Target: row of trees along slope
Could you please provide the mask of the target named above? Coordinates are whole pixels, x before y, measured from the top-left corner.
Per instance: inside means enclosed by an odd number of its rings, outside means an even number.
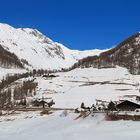
[[[5,49],[0,45],[0,67],[9,68],[14,68],[12,67],[17,68],[23,68],[23,65],[16,55],[13,53],[11,53]]]
[[[102,68],[106,68],[115,67],[117,65],[122,67],[126,67],[130,72],[132,74],[140,74],[140,33],[137,33],[130,37],[125,40],[118,45],[116,47],[109,50],[100,54],[99,56],[91,56],[84,58],[80,60],[76,63],[73,65],[71,69],[73,69],[79,67],[86,67]]]

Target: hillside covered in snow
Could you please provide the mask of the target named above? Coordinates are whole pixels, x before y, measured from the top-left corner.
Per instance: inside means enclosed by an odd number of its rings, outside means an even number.
[[[71,66],[80,59],[84,58],[82,57],[97,55],[103,51],[104,50],[96,50],[98,49],[86,51],[71,50],[59,43],[52,41],[51,39],[44,35],[42,33],[35,29],[25,28],[17,28],[19,29],[9,26],[10,25],[0,23],[0,48],[4,49],[10,53],[15,55],[18,58],[14,61],[18,61],[19,67],[23,67],[31,69],[33,68],[36,69],[51,69],[51,70],[64,68],[68,68]],[[8,67],[9,69],[9,61],[6,59],[0,57],[1,63],[0,62],[0,67]],[[21,63],[19,63],[20,60]]]
[[[118,66],[124,67],[128,69],[131,74],[140,74],[140,34],[139,32],[129,37],[120,43],[115,47],[107,51],[101,53],[100,55],[96,56],[89,56],[78,61],[73,67],[73,68],[80,67],[86,67],[103,68],[108,68]]]

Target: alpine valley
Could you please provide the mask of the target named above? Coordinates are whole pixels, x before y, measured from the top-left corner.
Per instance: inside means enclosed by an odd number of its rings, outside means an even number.
[[[59,43],[55,42],[35,29],[25,28],[14,28],[7,24],[1,24],[0,25],[0,140],[37,140],[41,139],[52,140],[104,140],[138,140],[140,136],[140,55],[140,33],[137,33],[129,37],[113,48],[102,50],[97,49],[81,51],[77,50],[72,50]],[[94,44],[93,40],[93,48],[95,48]]]

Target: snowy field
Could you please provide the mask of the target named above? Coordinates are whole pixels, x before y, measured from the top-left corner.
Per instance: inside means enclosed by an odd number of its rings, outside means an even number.
[[[94,114],[94,116],[89,116],[84,119],[73,120],[79,115],[69,111],[66,117],[61,117],[62,111],[54,111],[53,114],[41,116],[39,112],[21,112],[17,114],[4,116],[0,117],[0,140],[37,140],[41,139],[52,140],[107,140],[138,140],[140,137],[140,122],[130,121],[106,121],[104,114]],[[72,108],[76,108],[80,106],[81,102],[84,102],[86,106],[91,106],[98,99],[109,101],[112,100],[127,99],[131,96],[140,95],[139,89],[140,77],[139,75],[132,75],[128,73],[127,69],[118,67],[117,68],[103,69],[95,69],[91,68],[81,69],[76,69],[72,71],[63,73],[57,73],[58,77],[50,79],[46,79],[42,77],[37,77],[35,82],[38,82],[37,95],[33,98],[40,98],[45,97],[53,99],[55,103],[54,107],[65,108],[71,107]]]
[[[86,106],[91,106],[96,100],[97,99],[108,101],[115,100],[124,99],[124,96],[128,98],[128,97],[132,97],[129,95],[140,95],[138,82],[139,84],[140,82],[140,76],[135,76],[128,73],[127,69],[118,67],[117,68],[103,69],[95,69],[91,68],[81,69],[76,69],[72,71],[64,73],[58,73],[59,77],[58,77],[51,79],[46,79],[41,77],[36,79],[38,83],[38,93],[36,97],[39,98],[46,97],[50,98],[50,97],[56,102],[55,107],[72,107],[76,108],[80,106],[81,102],[84,102]],[[110,82],[111,83],[103,84],[106,82]],[[92,86],[92,83],[96,83],[94,84]]]
[[[129,121],[106,121],[104,120],[104,116],[101,114],[95,114],[95,116],[88,116],[90,117],[84,119],[74,120],[75,116],[77,115],[73,113],[69,113],[67,117],[60,117],[61,112],[59,111],[58,111],[53,114],[48,116],[39,116],[39,114],[35,113],[22,113],[22,115],[18,115],[10,117],[10,118],[14,119],[15,117],[15,120],[11,121],[4,121],[0,122],[0,140],[37,140],[41,139],[52,140],[103,140],[101,139],[108,140],[138,140],[140,136],[140,124],[139,122]]]

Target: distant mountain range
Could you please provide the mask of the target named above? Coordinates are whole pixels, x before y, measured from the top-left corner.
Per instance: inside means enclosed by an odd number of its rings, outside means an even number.
[[[99,49],[83,51],[73,50],[68,49],[68,48],[61,44],[53,41],[49,38],[42,34],[42,33],[35,29],[25,28],[19,28],[17,29],[6,24],[4,24],[0,23],[0,67],[8,68],[12,68],[16,67],[17,68],[40,69],[48,69],[53,70],[72,67],[71,66],[75,63],[79,61],[78,60],[88,56],[91,56],[100,54],[104,50],[97,50]]]

